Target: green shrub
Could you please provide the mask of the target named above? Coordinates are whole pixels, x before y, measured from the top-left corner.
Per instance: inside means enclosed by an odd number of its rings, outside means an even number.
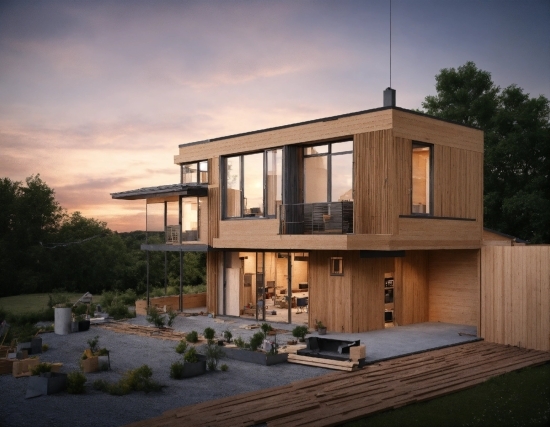
[[[47,344],[43,344],[42,347],[42,352],[46,352],[49,348],[49,345]]]
[[[81,394],[85,392],[84,384],[85,384],[87,380],[85,376],[81,372],[77,371],[72,371],[67,376],[67,392],[71,394]]]
[[[215,335],[215,330],[212,328],[208,327],[204,330],[203,334],[205,338],[209,341],[213,340]]]
[[[194,330],[190,332],[186,335],[186,340],[189,342],[194,343],[198,342],[198,333]]]
[[[97,355],[100,356],[108,356],[109,354],[109,350],[106,349],[106,348],[102,348],[98,350]]]
[[[104,291],[101,296],[100,300],[100,304],[104,310],[105,310],[112,305],[116,295],[113,291]]]
[[[91,352],[94,354],[97,352],[98,352],[99,348],[98,341],[99,343],[99,336],[96,335],[95,337],[88,340],[87,341],[88,344]]]
[[[184,357],[185,362],[191,363],[195,363],[198,362],[197,352],[195,348],[194,347],[190,347],[185,354]]]
[[[231,331],[227,330],[226,329],[223,333],[223,335],[225,339],[228,343],[230,343],[232,338],[232,334]]]
[[[177,361],[173,363],[172,364],[170,368],[170,377],[174,379],[182,379],[184,375],[184,363],[181,361]]]
[[[264,339],[264,335],[262,331],[257,331],[251,338],[249,344],[250,344],[250,348],[252,351],[256,351],[262,344]]]
[[[297,338],[304,339],[305,337],[308,333],[309,332],[307,327],[305,326],[296,326],[292,331],[292,335]]]
[[[165,318],[160,313],[156,307],[152,306],[150,306],[147,310],[147,315],[146,320],[150,323],[154,324],[157,328],[161,328],[164,327],[165,323]]]
[[[118,296],[119,302],[120,302],[125,305],[130,306],[134,306],[137,299],[138,298],[136,293],[134,289],[129,288],[119,295]]]
[[[222,364],[220,368],[222,372],[228,371],[228,365],[226,364]]]
[[[181,340],[176,347],[175,351],[179,354],[184,354],[186,351],[188,347],[186,340]]]
[[[213,371],[217,370],[217,366],[219,359],[225,356],[225,351],[224,353],[223,348],[218,345],[213,340],[209,340],[206,346],[205,353],[208,370]]]
[[[135,317],[135,313],[131,313],[128,309],[127,305],[120,301],[116,301],[118,302],[113,302],[113,304],[109,306],[105,309],[108,314],[116,320],[131,318]]]
[[[42,362],[32,368],[31,371],[31,375],[36,376],[34,375],[39,375],[43,373],[51,372],[52,366],[50,363]]]
[[[262,322],[261,329],[264,334],[264,337],[267,338],[268,334],[268,332],[273,330],[273,327],[268,323],[264,322],[263,324]]]
[[[69,304],[69,300],[68,296],[63,294],[64,290],[55,290],[50,294],[48,296],[48,306],[51,310],[52,309],[56,306]]]
[[[170,309],[167,314],[168,317],[167,324],[170,328],[172,326],[175,319],[178,315],[179,314],[175,311],[171,309]]]
[[[148,365],[142,365],[141,367],[125,372],[120,380],[115,383],[110,383],[104,380],[100,380],[94,381],[93,385],[94,389],[106,392],[112,395],[123,395],[128,394],[132,391],[143,391],[146,393],[153,391],[159,391],[164,386],[151,379],[152,371]]]
[[[244,349],[246,344],[246,343],[240,336],[234,339],[234,344],[239,348]]]
[[[87,313],[88,309],[88,305],[86,304],[79,304],[77,305],[72,307],[72,313],[76,316],[81,316]]]

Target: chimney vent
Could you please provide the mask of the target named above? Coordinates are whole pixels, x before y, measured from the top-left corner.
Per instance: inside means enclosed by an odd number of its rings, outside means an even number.
[[[386,107],[396,107],[396,90],[393,89],[389,87],[383,92],[383,106]]]

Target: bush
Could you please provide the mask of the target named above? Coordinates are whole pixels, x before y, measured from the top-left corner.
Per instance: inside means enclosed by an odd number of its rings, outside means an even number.
[[[99,340],[99,336],[96,335],[95,337],[88,340],[87,341],[88,344],[91,352],[94,354],[97,352],[98,352],[99,348],[98,342]]]
[[[267,338],[268,334],[269,331],[273,331],[273,327],[268,323],[264,322],[263,324],[262,322],[261,329],[264,334],[264,337]]]
[[[42,347],[42,352],[46,352],[49,348],[49,345],[47,344],[43,344]]]
[[[185,340],[181,340],[176,347],[175,351],[179,354],[183,354],[187,351],[188,345],[186,341]]]
[[[234,344],[239,348],[244,349],[246,345],[246,343],[240,336],[234,339]]]
[[[36,376],[34,375],[39,375],[43,373],[51,372],[52,366],[50,363],[42,362],[32,368],[31,371],[31,375]]]
[[[150,306],[147,310],[147,315],[146,320],[150,323],[154,324],[157,328],[161,328],[164,327],[165,323],[165,318],[160,313],[156,307],[152,306]]]
[[[195,348],[193,347],[192,347],[185,353],[184,358],[185,362],[191,363],[195,363],[198,362],[197,352]]]
[[[213,340],[209,340],[206,346],[205,353],[208,370],[213,371],[217,370],[217,366],[219,359],[225,356],[225,352],[223,351],[222,347],[218,346]]]
[[[68,374],[67,379],[67,392],[71,394],[81,394],[85,392],[84,384],[86,383],[87,379],[82,373],[77,371],[73,371]]]
[[[211,341],[213,340],[215,335],[215,330],[212,328],[208,327],[204,330],[203,334],[205,338],[209,341]]]
[[[143,391],[146,393],[153,391],[159,391],[164,386],[151,379],[152,371],[148,365],[142,365],[141,367],[125,372],[122,378],[116,383],[110,383],[104,380],[96,380],[93,384],[94,389],[106,392],[112,395],[123,395],[128,394],[132,391]]]
[[[121,293],[118,297],[119,302],[125,305],[130,306],[134,306],[137,299],[137,295],[134,289],[129,288],[124,291],[126,292]]]
[[[262,331],[258,331],[251,337],[250,342],[250,348],[252,351],[256,351],[262,344],[264,339],[264,335]]]
[[[296,326],[292,331],[292,335],[297,338],[299,338],[303,340],[307,334],[309,332],[307,327],[305,326]]]
[[[167,312],[168,318],[167,324],[170,328],[172,326],[175,319],[178,315],[179,314],[175,311],[171,309]]]
[[[194,343],[198,342],[198,333],[194,330],[190,332],[186,335],[186,340],[189,342]]]
[[[111,291],[104,291],[101,296],[100,301],[101,306],[104,310],[111,306],[112,305],[115,298],[115,293]]]
[[[222,364],[220,368],[222,372],[223,371],[224,372],[228,370],[228,365],[226,364]]]
[[[172,364],[170,368],[170,377],[174,379],[182,379],[184,375],[184,363],[181,361],[177,361],[173,363]]]
[[[108,314],[116,320],[131,318],[135,317],[135,313],[131,313],[128,309],[127,305],[120,301],[118,301],[109,306],[105,309]]]
[[[232,334],[231,331],[227,330],[226,329],[223,333],[223,335],[227,342],[230,343],[232,338]]]

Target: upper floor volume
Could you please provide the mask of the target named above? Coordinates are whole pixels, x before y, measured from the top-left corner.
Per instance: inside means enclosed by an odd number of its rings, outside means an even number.
[[[164,197],[151,189],[148,203],[179,203],[173,221],[177,234],[171,243],[200,242],[210,248],[288,249],[391,250],[460,248],[480,248],[482,235],[483,132],[477,129],[391,106],[180,145],[174,162],[181,167],[180,188]],[[129,198],[123,195],[136,192],[114,193],[113,198]]]

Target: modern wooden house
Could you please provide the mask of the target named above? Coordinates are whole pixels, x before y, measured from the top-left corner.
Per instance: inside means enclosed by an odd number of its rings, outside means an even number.
[[[180,145],[174,162],[182,168],[180,184],[113,193],[114,199],[146,199],[148,213],[154,209],[161,212],[165,241],[161,244],[145,244],[141,248],[148,251],[207,251],[207,308],[211,313],[296,323],[322,321],[332,332],[358,332],[428,321],[437,321],[476,326],[480,330],[481,249],[483,240],[483,131],[400,108],[389,102],[385,107]]]

